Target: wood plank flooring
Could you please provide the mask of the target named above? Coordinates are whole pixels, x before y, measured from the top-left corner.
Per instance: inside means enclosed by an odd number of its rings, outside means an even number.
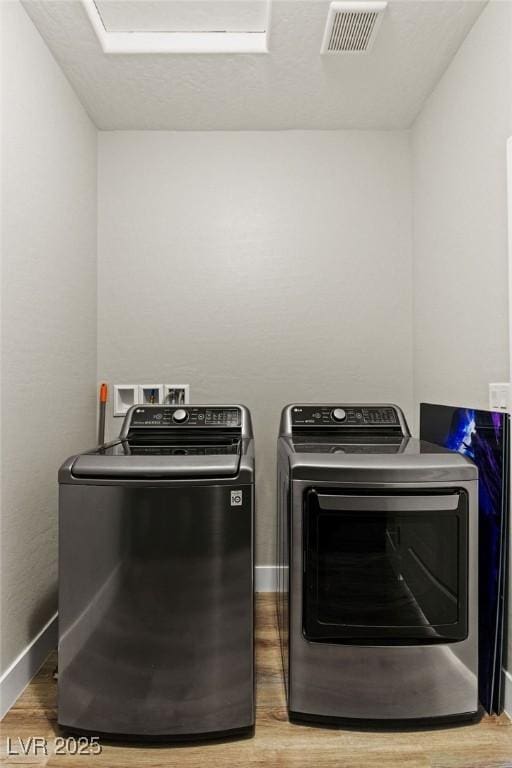
[[[512,768],[512,724],[507,717],[487,717],[477,724],[417,731],[397,732],[367,731],[292,725],[287,721],[274,608],[274,595],[261,593],[257,598],[257,630],[256,648],[257,670],[257,716],[256,735],[253,739],[188,746],[135,746],[104,744],[101,755],[53,755],[53,741],[58,732],[56,721],[56,685],[51,676],[57,659],[53,653],[33,681],[0,724],[0,755],[5,766],[32,765],[66,768],[165,768],[244,768],[258,766],[291,768]],[[7,738],[16,746],[18,736],[25,740],[30,736],[43,736],[49,743],[49,755],[6,756]]]

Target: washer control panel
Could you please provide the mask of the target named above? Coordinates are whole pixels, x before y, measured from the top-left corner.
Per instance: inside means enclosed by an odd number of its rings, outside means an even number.
[[[391,406],[360,406],[338,405],[319,405],[315,406],[303,405],[293,407],[291,411],[292,427],[299,427],[333,426],[342,427],[395,427],[401,424],[396,410]]]
[[[233,407],[226,408],[222,407],[194,406],[181,407],[163,406],[141,406],[134,409],[131,416],[130,427],[168,427],[204,427],[231,428],[241,427],[241,412],[239,408]]]

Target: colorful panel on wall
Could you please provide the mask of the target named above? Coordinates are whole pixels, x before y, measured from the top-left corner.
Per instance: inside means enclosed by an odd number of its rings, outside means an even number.
[[[479,694],[482,705],[490,713],[501,713],[503,706],[503,698],[501,689],[504,634],[507,545],[509,500],[508,495],[509,451],[509,415],[504,413],[422,403],[420,407],[420,438],[465,455],[475,462],[479,470]]]

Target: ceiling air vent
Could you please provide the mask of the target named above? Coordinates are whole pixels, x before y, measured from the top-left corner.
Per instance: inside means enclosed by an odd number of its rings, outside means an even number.
[[[321,53],[367,53],[373,45],[387,2],[341,2],[331,2],[329,9],[328,16],[321,49]]]

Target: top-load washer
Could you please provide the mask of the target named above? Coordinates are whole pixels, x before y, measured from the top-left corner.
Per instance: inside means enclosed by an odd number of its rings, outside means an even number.
[[[467,458],[411,437],[403,414],[396,405],[294,404],[283,409],[278,446],[278,536],[279,570],[278,615],[289,713],[292,719],[400,721],[470,718],[478,712],[477,622],[478,536],[477,468]]]
[[[240,405],[149,406],[134,406],[126,415],[120,437],[114,442],[67,460],[60,469],[59,540],[59,644],[58,723],[66,729],[127,737],[198,738],[250,732],[254,725],[253,608],[254,447],[249,411]]]

